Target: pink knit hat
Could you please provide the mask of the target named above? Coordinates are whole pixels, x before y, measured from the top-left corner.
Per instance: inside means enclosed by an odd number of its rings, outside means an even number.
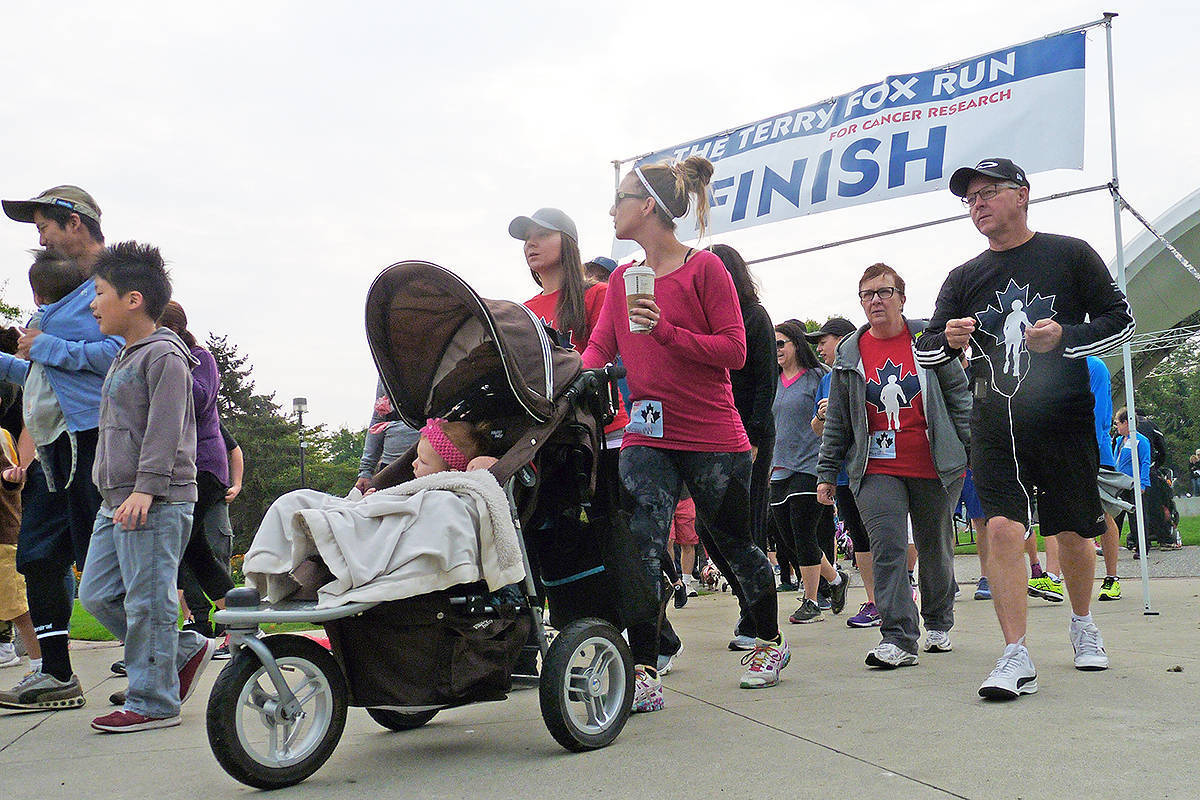
[[[464,471],[468,463],[468,459],[449,438],[444,432],[443,427],[447,420],[440,418],[431,418],[421,430],[420,434],[426,438],[434,449],[446,462],[451,470]]]

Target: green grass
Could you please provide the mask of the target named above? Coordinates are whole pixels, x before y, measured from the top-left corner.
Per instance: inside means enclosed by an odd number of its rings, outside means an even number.
[[[1180,535],[1183,545],[1200,545],[1200,517],[1182,517],[1179,526]],[[955,551],[956,555],[977,554],[976,544],[964,544],[956,547]],[[1038,534],[1038,550],[1044,552],[1044,539]],[[960,540],[966,539],[967,533],[963,530],[960,534]],[[1122,541],[1128,529],[1127,524],[1122,534]]]
[[[84,610],[76,599],[70,625],[70,639],[86,641],[115,641],[115,637],[110,633],[93,617]],[[263,625],[262,630],[268,634],[312,630],[320,626],[308,623],[280,623],[276,624]],[[180,624],[184,620],[180,616]]]

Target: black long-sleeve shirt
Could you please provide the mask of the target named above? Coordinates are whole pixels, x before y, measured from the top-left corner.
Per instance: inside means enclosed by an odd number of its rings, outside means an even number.
[[[1091,420],[1093,402],[1085,357],[1105,353],[1133,336],[1134,322],[1128,302],[1113,281],[1099,255],[1082,239],[1037,232],[1028,242],[1005,251],[988,250],[951,271],[941,289],[929,326],[917,342],[917,360],[922,366],[933,367],[961,354],[945,342],[945,324],[953,318],[974,317],[977,326],[971,340],[973,373],[987,380],[988,390],[983,400],[976,399],[977,412],[985,415],[1007,409],[1006,398],[1011,397],[1013,417],[1027,424],[1042,424],[1064,419]],[[1030,353],[1025,343],[1024,330],[1049,317],[1063,327],[1060,345],[1047,353]]]
[[[772,410],[778,379],[777,351],[775,345],[775,333],[769,314],[762,305],[757,303],[742,309],[746,335],[747,352],[745,365],[740,369],[731,371],[730,375],[734,400],[751,445],[758,447],[765,440],[773,441],[775,435]]]

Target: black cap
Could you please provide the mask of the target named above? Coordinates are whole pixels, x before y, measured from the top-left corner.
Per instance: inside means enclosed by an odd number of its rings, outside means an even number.
[[[1028,189],[1030,185],[1023,169],[1007,158],[985,158],[973,167],[962,167],[956,170],[951,177],[949,186],[952,193],[959,197],[964,197],[967,192],[967,188],[971,180],[978,175],[1015,183]]]
[[[858,329],[848,319],[841,317],[832,317],[816,331],[804,333],[806,340],[814,344],[818,343],[823,336],[832,335],[840,339]]]

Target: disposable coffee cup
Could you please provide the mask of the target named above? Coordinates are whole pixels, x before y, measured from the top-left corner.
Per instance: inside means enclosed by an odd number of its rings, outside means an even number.
[[[624,277],[627,306],[627,314],[634,309],[634,301],[640,299],[654,299],[654,290],[655,274],[653,269],[645,265],[634,265],[625,270]],[[629,322],[629,331],[634,332],[649,332],[651,328],[645,324],[636,322],[630,317]]]

